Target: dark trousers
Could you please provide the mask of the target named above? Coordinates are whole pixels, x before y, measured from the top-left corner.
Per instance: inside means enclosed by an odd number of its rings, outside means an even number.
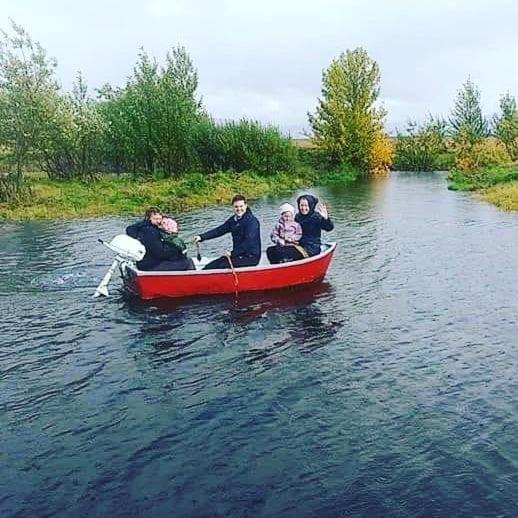
[[[181,258],[183,259],[171,260],[166,260],[162,261],[154,267],[149,270],[151,271],[179,271],[194,270],[195,268],[193,261],[189,258]]]
[[[251,266],[255,266],[260,262],[260,257],[254,256],[232,256],[231,259],[232,263],[235,268]],[[225,269],[230,268],[230,262],[226,256],[222,256],[214,260],[209,263],[203,268],[204,270],[219,269]]]
[[[291,246],[279,246],[277,245],[268,247],[266,251],[267,257],[271,264],[276,264],[286,262],[290,262],[300,260],[304,258],[302,254],[295,247]]]

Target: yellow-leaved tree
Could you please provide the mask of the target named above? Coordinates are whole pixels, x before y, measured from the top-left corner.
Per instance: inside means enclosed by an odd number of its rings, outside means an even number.
[[[384,130],[383,122],[386,114],[384,109],[375,105],[379,95],[380,73],[377,63],[370,59],[366,51],[362,47],[352,50],[348,50],[332,62],[322,75],[322,98],[319,98],[315,114],[308,113],[309,120],[313,133],[314,142],[324,151],[333,164],[347,165],[363,171],[378,172],[386,172],[392,164],[393,149],[389,139]]]

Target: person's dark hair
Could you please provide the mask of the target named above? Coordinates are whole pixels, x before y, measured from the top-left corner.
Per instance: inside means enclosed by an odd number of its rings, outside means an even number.
[[[233,197],[231,202],[233,206],[233,204],[238,201],[242,201],[246,203],[248,203],[247,202],[246,198],[242,195],[239,195],[239,194]]]
[[[162,215],[162,211],[157,207],[149,207],[145,212],[145,219],[148,221],[153,214],[158,214]]]

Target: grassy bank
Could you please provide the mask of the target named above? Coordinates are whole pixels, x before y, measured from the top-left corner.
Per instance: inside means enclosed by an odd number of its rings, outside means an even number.
[[[458,171],[453,171],[449,177],[449,188],[453,190],[466,191],[475,191],[481,194],[482,198],[505,210],[518,210],[518,163],[514,163],[506,166],[497,166],[484,169],[470,173],[462,173]]]
[[[508,165],[491,167],[472,172],[468,172],[452,171],[449,176],[449,188],[452,190],[467,191],[478,191],[490,188],[499,184],[503,184],[518,180],[518,163]]]
[[[252,199],[268,195],[288,193],[301,188],[319,184],[345,183],[353,181],[357,175],[351,172],[335,172],[323,174],[310,170],[303,170],[296,173],[284,173],[266,177],[249,172],[240,174],[222,173],[207,175],[196,173],[188,174],[178,179],[135,180],[131,178],[103,177],[97,181],[85,183],[78,181],[51,181],[40,175],[31,175],[28,180],[32,194],[25,202],[16,205],[0,204],[0,219],[5,220],[67,219],[107,216],[130,216],[141,215],[147,206],[158,206],[167,212],[176,213],[206,206],[229,203],[234,193],[242,193]]]
[[[518,211],[518,181],[513,181],[505,184],[501,184],[486,190],[482,193],[482,197],[487,201],[495,205],[504,210],[511,211]]]

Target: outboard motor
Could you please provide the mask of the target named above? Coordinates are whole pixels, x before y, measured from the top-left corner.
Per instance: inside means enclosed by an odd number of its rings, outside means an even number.
[[[109,243],[99,239],[100,242],[116,254],[116,256],[111,266],[96,289],[93,297],[99,297],[100,295],[109,296],[107,286],[110,281],[113,274],[118,266],[125,262],[129,262],[133,263],[142,260],[146,252],[144,245],[139,241],[125,234],[116,235]]]

